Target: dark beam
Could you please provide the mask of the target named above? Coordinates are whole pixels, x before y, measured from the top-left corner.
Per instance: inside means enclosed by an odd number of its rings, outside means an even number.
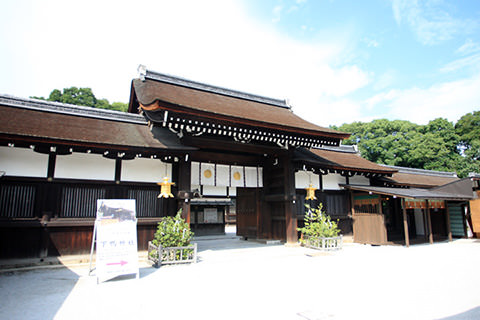
[[[297,216],[296,211],[295,200],[289,200],[291,199],[295,199],[295,182],[294,169],[291,158],[293,152],[286,156],[282,157],[284,176],[284,193],[287,198],[284,205],[285,207],[286,238],[286,243],[292,245],[298,243],[297,222]]]
[[[403,211],[402,209],[403,215],[404,234],[405,238],[405,246],[408,247],[409,247],[410,243],[409,242],[409,235],[408,224],[406,208],[405,202],[405,198],[403,198],[401,199],[402,203]]]
[[[433,244],[433,236],[431,219],[431,215],[429,205],[429,201],[427,200],[425,200],[426,208],[427,230],[428,234],[428,239],[430,244]]]
[[[187,192],[191,191],[191,160],[186,161],[184,158],[181,158],[179,162],[174,164],[174,168],[176,177],[178,177],[176,183],[178,187],[179,192]],[[189,225],[190,223],[190,200],[188,197],[184,199],[179,199],[179,209],[182,208],[182,216]]]
[[[285,154],[286,150],[284,150],[279,147],[270,146],[264,145],[255,145],[219,139],[199,137],[184,136],[181,140],[185,145],[202,149],[209,150],[215,149],[216,150],[223,150],[231,152],[233,151],[241,153],[258,154],[262,155],[267,154]]]
[[[444,201],[445,205],[445,213],[446,223],[447,229],[448,239],[451,243],[452,239],[453,241],[451,228],[450,214],[448,206],[448,202],[446,201]]]

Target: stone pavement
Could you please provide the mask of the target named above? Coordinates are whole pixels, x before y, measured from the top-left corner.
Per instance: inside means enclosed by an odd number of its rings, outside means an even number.
[[[407,248],[399,246],[372,246],[347,243],[341,251],[325,253],[301,247],[287,247],[283,245],[266,245],[256,242],[244,241],[227,233],[226,237],[198,238],[199,260],[198,264],[166,266],[155,269],[142,262],[139,279],[129,276],[96,285],[96,276],[88,276],[88,263],[78,264],[72,263],[63,268],[35,268],[31,270],[0,273],[0,319],[263,319],[480,319],[480,277],[477,269],[480,264],[480,240],[459,240],[431,245],[418,245]]]

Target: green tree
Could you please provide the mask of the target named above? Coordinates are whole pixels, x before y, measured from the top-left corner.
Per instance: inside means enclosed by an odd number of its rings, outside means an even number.
[[[355,122],[351,124],[345,124],[338,128],[339,130],[349,132],[353,135],[350,138],[344,141],[344,144],[357,144],[360,152],[363,157],[373,162],[390,165],[408,166],[410,162],[410,151],[414,146],[415,141],[419,140],[420,126],[407,121],[400,120],[390,121],[386,119],[380,119],[367,123],[359,122]]]
[[[419,125],[406,121],[398,120],[390,121],[386,119],[375,120],[368,123],[356,122],[338,127],[339,130],[352,133],[351,137],[343,143],[347,144],[357,144],[360,152],[363,157],[371,161],[383,164],[443,171],[458,171],[458,163],[462,160],[457,149],[460,142],[460,138],[455,129],[454,125],[446,119],[438,118],[431,121],[426,125]]]
[[[115,110],[125,112],[127,112],[128,108],[128,104],[120,102],[114,102],[111,105],[107,99],[97,99],[94,94],[91,88],[83,88],[72,87],[68,88],[64,88],[62,92],[58,89],[53,89],[47,100],[43,97],[30,97],[37,99],[52,101],[77,105],[84,106],[106,109]]]
[[[463,156],[457,165],[457,169],[458,175],[463,177],[468,175],[468,173],[473,172],[480,173],[480,111],[475,111],[471,113],[467,113],[458,120],[455,126],[455,130],[458,135],[460,140],[459,147],[459,153]]]
[[[110,109],[119,111],[126,112],[128,111],[128,104],[120,102],[113,102],[110,107]]]
[[[71,104],[84,106],[97,107],[97,100],[95,96],[90,88],[83,88],[71,87],[69,88],[64,88],[62,93],[59,89],[54,89],[51,93],[48,99],[50,101],[54,101]]]

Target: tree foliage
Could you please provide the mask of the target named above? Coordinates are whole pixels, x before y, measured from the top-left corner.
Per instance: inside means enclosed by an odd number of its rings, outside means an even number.
[[[69,88],[64,88],[62,92],[58,89],[51,90],[52,91],[47,99],[40,97],[31,97],[33,98],[64,103],[97,108],[107,109],[121,111],[126,112],[129,106],[125,103],[119,102],[113,102],[111,105],[107,99],[97,99],[94,94],[91,88],[83,88],[71,87]]]
[[[313,241],[317,240],[321,238],[330,237],[336,237],[341,232],[336,222],[331,220],[330,216],[323,211],[323,207],[321,202],[317,208],[312,208],[308,205],[306,205],[306,209],[304,221],[304,227],[296,229],[302,233],[301,243],[306,243],[306,241]]]
[[[458,167],[458,175],[465,176],[470,172],[475,172],[480,173],[480,111],[475,111],[472,113],[467,113],[458,120],[455,126],[456,132],[460,139],[459,148],[463,157]]]
[[[162,221],[158,223],[158,226],[154,236],[153,243],[156,246],[169,247],[173,247],[188,246],[194,234],[191,230],[189,225],[181,216],[182,211],[180,209],[174,218],[169,216],[162,218]]]
[[[346,144],[357,144],[362,157],[374,162],[383,164],[442,171],[456,171],[459,177],[465,177],[470,172],[480,172],[480,110],[463,116],[455,125],[444,118],[437,118],[424,125],[418,125],[408,121],[398,120],[392,121],[385,119],[374,120],[368,123],[356,122],[332,128],[351,133],[351,137],[343,142]]]

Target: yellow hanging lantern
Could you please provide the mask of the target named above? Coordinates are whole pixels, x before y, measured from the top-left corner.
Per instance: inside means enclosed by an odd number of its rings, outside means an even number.
[[[172,193],[171,192],[171,186],[176,184],[172,182],[168,182],[168,178],[167,176],[163,178],[163,182],[157,184],[161,186],[161,191],[159,195],[158,194],[158,198],[165,198],[174,197]]]
[[[316,200],[315,193],[316,188],[313,187],[312,183],[310,183],[309,187],[306,188],[307,194],[305,200]]]

